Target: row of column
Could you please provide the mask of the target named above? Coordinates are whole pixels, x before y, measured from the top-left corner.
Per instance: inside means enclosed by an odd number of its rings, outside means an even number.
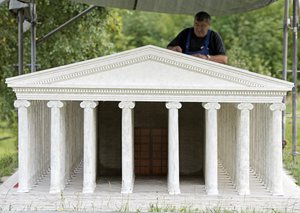
[[[283,182],[282,145],[282,141],[281,118],[282,113],[285,109],[285,105],[281,103],[275,103],[269,105],[268,109],[270,113],[270,117],[267,121],[268,125],[264,126],[265,130],[268,134],[268,136],[266,139],[266,146],[263,146],[263,141],[260,140],[263,138],[256,137],[252,139],[259,146],[265,148],[265,152],[268,157],[265,158],[265,166],[268,171],[265,175],[265,181],[270,182],[270,184],[268,184],[268,188],[273,195],[283,195]],[[250,194],[250,182],[249,178],[250,158],[250,112],[253,108],[253,105],[248,103],[237,104],[236,106],[238,110],[237,119],[236,157],[235,161],[236,161],[235,167],[236,175],[235,179],[236,181],[236,186],[240,195],[246,195]],[[259,120],[256,120],[254,125],[258,125]],[[262,113],[261,116],[265,116]],[[264,164],[261,161],[260,164]]]
[[[271,104],[256,104],[254,112],[251,112],[255,105],[248,103],[242,103],[240,104],[224,104],[220,113],[218,126],[220,124],[219,133],[219,154],[222,162],[232,178],[237,190],[240,195],[246,195],[250,194],[250,182],[249,175],[251,162],[251,167],[257,174],[257,170],[262,165],[267,172],[263,173],[263,182],[270,182],[266,185],[273,195],[283,195],[282,182],[282,164],[281,141],[281,132],[279,128],[281,124],[281,119],[278,115],[286,108],[282,103]],[[257,148],[263,149],[267,157],[261,156],[263,154],[258,152]],[[261,137],[260,130],[266,133],[268,137]],[[261,111],[260,106],[267,106],[265,111]],[[250,142],[251,144],[251,151],[250,148]],[[252,115],[250,117],[250,111]],[[250,153],[252,158],[250,159]]]
[[[66,151],[65,136],[65,113],[64,102],[60,101],[49,101],[47,105],[51,110],[51,170],[50,193],[57,193],[62,191],[65,186],[65,155]],[[80,103],[80,107],[84,109],[84,160],[83,183],[83,193],[93,193],[96,186],[96,155],[97,123],[96,108],[99,103],[95,101],[84,101]],[[206,111],[205,115],[206,121],[205,164],[205,183],[207,194],[214,195],[218,194],[218,131],[217,110],[221,108],[219,103],[204,103],[202,104]],[[243,103],[237,105],[239,112],[237,119],[237,139],[236,172],[237,187],[240,194],[249,194],[249,147],[250,125],[249,113],[253,106],[252,104]],[[122,111],[122,193],[132,193],[134,184],[134,115],[133,110],[135,106],[135,102],[122,101],[118,104]],[[179,168],[179,139],[178,110],[182,105],[178,102],[168,102],[165,107],[169,110],[168,127],[168,190],[170,194],[180,194]],[[19,119],[19,191],[29,191],[30,187],[30,159],[28,155],[30,150],[28,132],[28,113],[27,109],[31,104],[27,101],[16,101],[15,105],[18,109]],[[281,134],[281,110],[284,108],[279,104],[273,104],[270,108],[273,113],[271,130],[273,143],[271,153],[273,161],[270,161],[271,173],[275,179],[272,190],[278,194],[282,193],[282,177]]]

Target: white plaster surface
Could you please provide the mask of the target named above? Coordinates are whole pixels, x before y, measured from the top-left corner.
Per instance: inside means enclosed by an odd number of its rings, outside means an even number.
[[[14,88],[18,99],[35,100],[103,100],[118,101],[122,100],[129,101],[149,101],[208,102],[281,102],[282,98],[294,85],[291,83],[233,67],[181,54],[162,48],[151,46],[142,47],[112,55],[38,72],[24,75],[7,79],[6,82],[8,86]]]
[[[240,195],[246,195],[250,194],[250,183],[249,176],[250,162],[249,157],[250,153],[249,149],[250,145],[249,141],[250,139],[250,110],[254,109],[253,108],[253,105],[248,103],[244,103],[242,104],[238,104],[237,106],[238,110],[237,123],[237,143],[236,150],[237,148],[236,154],[237,152],[236,166],[237,180],[236,178],[237,183],[237,187]]]
[[[14,106],[18,109],[18,142],[19,156],[20,174],[19,182],[20,186],[19,188],[19,192],[28,192],[31,188],[32,181],[31,178],[31,171],[32,159],[30,154],[31,142],[29,128],[29,122],[31,122],[29,119],[29,112],[28,107],[30,106],[30,102],[25,100],[17,100],[14,102]]]
[[[83,194],[82,191],[83,172],[80,166],[74,172],[73,178],[66,187],[62,194],[49,194],[49,174],[44,177],[30,192],[25,195],[17,192],[17,189],[12,187],[18,182],[18,173],[15,174],[0,186],[0,209],[4,211],[30,210],[35,211],[49,210],[80,211],[121,211],[127,208],[130,211],[149,211],[150,203],[159,207],[171,207],[191,209],[199,209],[206,210],[209,208],[239,210],[243,209],[248,211],[253,210],[257,211],[270,212],[277,210],[284,212],[292,212],[296,213],[300,212],[300,189],[292,180],[288,175],[284,174],[283,178],[284,182],[284,196],[273,196],[253,173],[250,171],[250,185],[251,195],[243,196],[239,196],[226,170],[219,164],[218,169],[218,175],[219,195],[215,196],[207,196],[202,180],[181,178],[181,195],[169,195],[167,188],[167,178],[140,178],[136,179],[133,194],[120,194],[121,184],[121,177],[103,177],[97,180],[97,188],[93,194]]]
[[[284,104],[280,103],[278,103],[270,105],[270,109],[272,112],[272,118],[270,121],[271,125],[270,134],[271,139],[269,145],[271,149],[271,158],[270,165],[269,165],[271,169],[271,190],[274,195],[283,195],[283,179],[282,175],[283,175],[282,153],[282,111],[286,108]]]
[[[23,148],[20,153],[20,160],[24,158],[24,162],[20,163],[20,191],[27,192],[38,177],[42,162],[32,162],[31,157],[36,157],[37,153],[32,150],[39,148],[39,143],[29,139],[34,132],[29,125],[31,117],[39,113],[39,106],[27,111],[25,99],[31,101],[47,100],[51,111],[51,171],[50,192],[58,193],[64,191],[65,183],[74,186],[71,191],[82,190],[82,177],[79,185],[66,181],[72,177],[71,172],[76,162],[82,159],[79,149],[71,151],[65,146],[73,147],[71,133],[75,133],[75,129],[82,129],[78,123],[74,124],[72,118],[76,113],[67,110],[68,105],[61,101],[68,100],[72,102],[87,101],[116,101],[120,102],[119,106],[122,110],[122,171],[121,190],[118,184],[111,187],[118,188],[118,194],[114,195],[117,201],[120,197],[119,191],[126,194],[134,192],[134,141],[133,130],[134,126],[133,109],[135,105],[135,101],[168,102],[169,116],[169,165],[168,188],[171,195],[180,193],[178,145],[178,114],[179,102],[202,102],[206,112],[205,181],[207,194],[213,196],[222,191],[218,167],[218,154],[223,158],[227,174],[232,175],[225,178],[230,186],[237,183],[241,194],[248,194],[248,181],[248,171],[238,173],[233,160],[237,153],[248,149],[248,139],[252,144],[250,161],[257,176],[271,191],[273,195],[283,195],[281,140],[281,123],[282,97],[293,87],[291,83],[232,67],[211,62],[180,54],[161,48],[148,46],[136,49],[113,55],[30,74],[7,79],[7,84],[15,90],[18,99],[15,105],[19,106],[20,128],[19,136],[25,136],[19,142]],[[223,104],[230,103],[272,103],[271,107],[261,108],[261,112],[255,114],[256,118],[250,124],[253,130],[250,137],[246,138],[247,133],[237,132],[243,143],[237,146],[236,136],[237,122],[229,122],[225,120],[236,116],[236,110],[228,109],[234,114],[226,115],[222,114],[222,120],[217,115],[217,111],[220,107],[219,103]],[[90,162],[85,168],[90,167],[89,184],[85,181],[84,186],[90,185],[87,191],[92,192],[95,184],[91,177],[95,174]],[[91,127],[86,132],[86,137],[90,136],[88,140],[93,140],[94,134],[88,134],[95,127],[85,123],[84,127]],[[238,159],[242,161],[239,165],[248,168],[249,160],[240,155]],[[134,194],[126,196],[135,199],[143,199],[144,196],[152,199],[153,195],[141,194],[141,198]],[[241,112],[241,118],[249,118],[248,112]],[[263,146],[259,144],[259,139],[256,133],[261,133]],[[249,122],[239,125],[248,129]],[[218,128],[218,119],[223,121],[221,128]],[[227,139],[218,139],[219,132]],[[85,147],[85,151],[89,150],[92,158],[91,147]],[[256,124],[261,127],[263,131],[253,126]],[[25,108],[17,104],[25,102]],[[222,150],[218,153],[218,141]],[[84,141],[78,133],[79,138],[74,140]],[[257,124],[262,119],[265,125]],[[91,119],[96,117],[89,113]],[[33,189],[33,197],[37,195]],[[228,123],[233,126],[225,127]],[[194,198],[187,196],[190,201]],[[97,187],[93,195],[97,194]],[[149,188],[146,183],[144,188]],[[221,145],[222,140],[225,145]],[[177,204],[182,203],[178,200]]]
[[[50,193],[59,193],[63,190],[65,186],[66,174],[65,168],[66,162],[66,128],[65,119],[66,113],[64,107],[65,107],[65,103],[61,101],[49,101],[47,104],[48,107],[51,108],[51,176]]]
[[[166,102],[166,107],[169,111],[168,116],[168,190],[170,194],[180,194],[180,190],[179,169],[179,130],[178,115],[178,111],[182,106],[182,104],[177,102],[168,102],[167,104]]]
[[[90,101],[84,101],[80,103],[80,107],[84,109],[84,169],[83,167],[84,172],[83,183],[83,193],[90,193],[94,192],[96,185],[96,168],[97,160],[96,162],[97,143],[96,145],[97,139],[97,111],[94,109],[98,106],[98,102]]]
[[[218,149],[217,151],[218,145],[218,129],[217,116],[217,112],[220,108],[220,104],[218,103],[203,103],[203,107],[205,108],[206,112],[205,118],[206,120],[206,135],[205,150],[206,148],[205,157],[205,180],[206,190],[208,195],[217,195],[218,193],[217,168],[218,164]]]
[[[133,102],[121,102],[120,101],[119,106],[122,110],[122,187],[121,192],[125,194],[132,193],[134,185],[134,119],[133,108],[135,107],[135,103]]]

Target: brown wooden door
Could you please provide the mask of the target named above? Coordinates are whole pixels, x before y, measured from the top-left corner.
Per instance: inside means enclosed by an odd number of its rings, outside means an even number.
[[[135,165],[135,174],[141,176],[156,176],[167,175],[168,146],[168,135],[167,129],[163,128],[135,128],[135,135],[134,139],[135,141],[134,147]]]

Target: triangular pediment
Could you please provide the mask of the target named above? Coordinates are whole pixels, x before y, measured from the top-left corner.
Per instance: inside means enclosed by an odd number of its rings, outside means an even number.
[[[42,87],[55,88],[59,87],[66,88],[134,88],[179,89],[217,89],[221,90],[232,89],[265,89],[270,90],[274,89],[289,91],[293,84],[284,81],[225,65],[196,58],[162,48],[149,45],[147,46],[115,54],[46,70],[7,79],[7,82],[10,87]]]
[[[41,85],[46,84],[50,86],[60,87],[97,88],[117,88],[160,89],[189,89],[212,88],[242,88],[254,86],[262,87],[262,85],[247,81],[243,82],[236,80],[231,81],[221,77],[217,77],[197,71],[187,70],[181,67],[173,66],[172,65],[149,59],[147,60],[120,67],[106,71],[100,71],[89,74],[66,79],[62,79],[47,83],[44,81],[35,83]]]

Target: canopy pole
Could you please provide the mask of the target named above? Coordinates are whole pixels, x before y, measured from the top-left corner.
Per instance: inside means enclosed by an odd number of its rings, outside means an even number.
[[[96,8],[98,6],[91,5],[90,7],[85,10],[69,20],[60,26],[50,32],[44,36],[38,39],[37,42],[38,44],[44,41],[57,32],[61,30],[78,19],[82,16],[86,14]]]
[[[297,148],[297,41],[298,21],[298,0],[293,0],[293,66],[292,64],[293,79],[294,87],[292,91],[292,140],[293,144],[292,151],[293,160],[294,164],[296,162]]]
[[[291,0],[285,0],[284,11],[283,31],[283,69],[282,73],[284,81],[285,80],[287,80],[287,66],[288,48],[288,39],[289,21],[288,19],[289,15],[289,1]],[[282,111],[282,141],[286,140],[285,139],[286,114],[285,115],[286,111]],[[285,105],[286,101],[286,95],[283,99],[283,102]]]

